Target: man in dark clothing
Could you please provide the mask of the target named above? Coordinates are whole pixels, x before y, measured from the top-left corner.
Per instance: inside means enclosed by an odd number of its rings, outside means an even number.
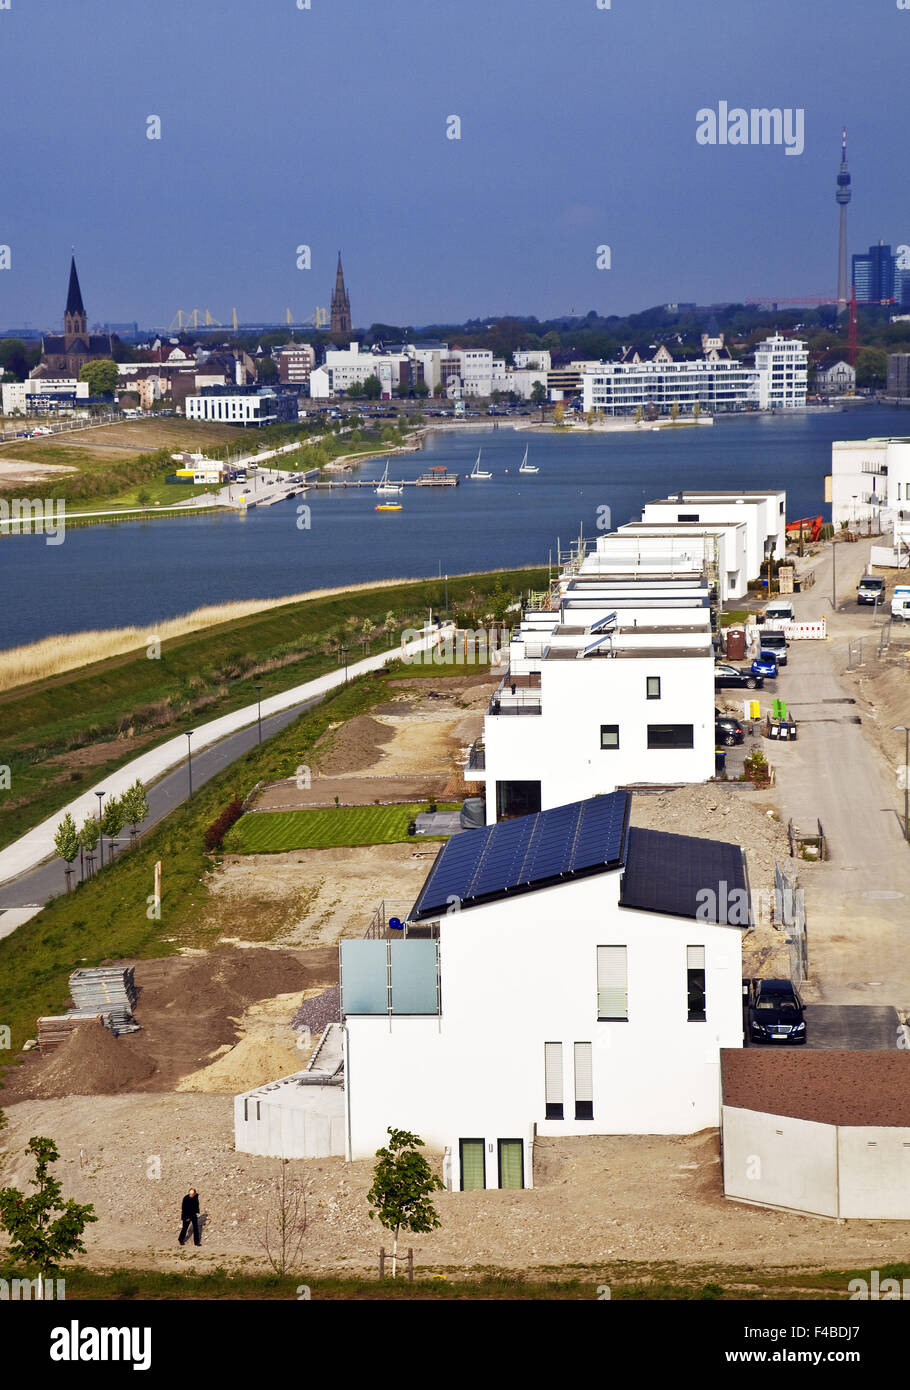
[[[187,1237],[189,1227],[192,1223],[194,1242],[196,1246],[200,1246],[200,1236],[198,1220],[199,1212],[199,1198],[195,1189],[191,1188],[183,1198],[181,1214],[182,1222],[182,1228],[179,1238],[179,1245],[183,1245]]]

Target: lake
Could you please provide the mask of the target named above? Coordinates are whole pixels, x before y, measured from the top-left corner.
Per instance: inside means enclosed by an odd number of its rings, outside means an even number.
[[[609,506],[614,526],[639,517],[642,503],[680,489],[786,489],[788,518],[831,513],[824,503],[824,478],[831,468],[831,441],[907,433],[908,413],[894,408],[874,406],[782,416],[731,416],[710,427],[610,434],[529,434],[509,428],[439,432],[428,437],[421,452],[391,459],[392,478],[413,478],[435,464],[460,472],[463,484],[451,489],[405,488],[401,512],[376,513],[373,489],[321,490],[248,514],[224,513],[68,528],[63,545],[47,545],[41,536],[0,537],[0,578],[4,600],[0,614],[0,649],[58,633],[135,624],[145,626],[210,603],[279,596],[373,580],[545,563],[560,537],[564,549],[582,526],[587,537],[597,535],[598,507]],[[464,482],[480,447],[489,481]],[[526,443],[538,475],[520,475],[518,470]],[[379,477],[385,459],[362,466],[354,476]],[[309,530],[298,527],[300,503],[310,507]]]

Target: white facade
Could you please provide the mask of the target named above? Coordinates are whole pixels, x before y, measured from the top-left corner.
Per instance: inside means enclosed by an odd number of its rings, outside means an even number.
[[[745,581],[761,577],[761,567],[769,555],[781,560],[786,555],[786,495],[785,491],[763,492],[713,492],[684,490],[673,496],[648,502],[642,510],[642,521],[648,523],[669,523],[708,528],[727,523],[745,523],[744,561],[746,568]]]
[[[616,571],[628,569],[632,574],[638,569],[679,574],[688,570],[695,574],[704,574],[716,583],[719,600],[723,602],[742,597],[748,593],[747,530],[745,523],[721,523],[701,527],[667,523],[630,522],[623,525],[617,531],[599,539],[595,558],[598,565]],[[589,571],[587,560],[582,572]]]
[[[805,407],[808,387],[808,350],[804,342],[775,335],[755,347],[755,362],[758,379],[758,400],[761,409],[788,409]]]
[[[461,1187],[460,1140],[483,1140],[485,1187],[499,1187],[498,1140],[521,1141],[524,1186],[532,1186],[533,1136],[612,1134],[688,1134],[719,1123],[719,1048],[742,1046],[740,928],[619,907],[619,870],[565,882],[444,915],[438,926],[439,1013],[423,1016],[345,1014],[350,1157],[368,1157],[384,1142],[389,1124],[416,1132],[431,1147],[446,1150],[450,1186]],[[609,959],[624,962],[627,991],[626,1021],[605,1020],[598,947],[620,948]],[[689,1021],[687,983],[690,948],[704,951],[706,998],[704,1021]],[[391,947],[400,953],[437,944],[406,939]]]
[[[185,411],[187,420],[199,420],[241,425],[254,424],[259,425],[273,423],[278,417],[273,407],[276,398],[268,392],[258,394],[188,395],[185,402]]]
[[[883,529],[894,529],[895,546],[910,547],[910,439],[882,439],[836,442],[832,445],[831,505],[834,527],[868,520],[880,522]]]
[[[75,394],[77,399],[87,399],[90,393],[89,383],[75,378],[56,378],[49,377],[29,379],[20,383],[0,383],[0,413],[7,415],[28,412],[28,396],[54,396]]]
[[[528,370],[545,373],[549,372],[551,368],[551,355],[548,350],[538,349],[518,349],[513,352],[513,365],[516,370]]]
[[[582,402],[584,410],[611,415],[629,413],[652,404],[665,413],[676,403],[683,414],[691,414],[695,404],[708,414],[741,409],[758,400],[758,388],[755,370],[736,360],[695,359],[691,360],[617,363],[604,364],[585,372],[582,378]]]

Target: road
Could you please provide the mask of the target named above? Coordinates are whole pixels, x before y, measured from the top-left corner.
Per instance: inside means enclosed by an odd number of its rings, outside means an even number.
[[[837,545],[838,609],[831,609],[831,546],[816,565],[816,585],[793,599],[798,619],[828,618],[829,639],[794,641],[774,692],[786,699],[799,727],[799,738],[767,749],[776,771],[776,798],[784,819],[792,818],[801,829],[814,831],[819,819],[830,844],[830,861],[819,865],[799,864],[800,882],[805,891],[809,936],[811,979],[807,997],[833,1004],[856,1003],[910,1007],[910,849],[904,840],[899,815],[900,796],[894,769],[889,769],[861,722],[862,715],[842,677],[847,667],[849,642],[860,637],[875,645],[881,616],[855,604],[855,588],[867,562],[870,542]]]

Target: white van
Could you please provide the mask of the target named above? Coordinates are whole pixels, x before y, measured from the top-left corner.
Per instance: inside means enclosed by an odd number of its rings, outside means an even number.
[[[903,620],[910,621],[910,586],[897,586],[894,591],[891,604],[891,617]]]
[[[788,600],[771,601],[764,607],[764,618],[767,625],[779,626],[793,622],[795,617],[792,603]]]

